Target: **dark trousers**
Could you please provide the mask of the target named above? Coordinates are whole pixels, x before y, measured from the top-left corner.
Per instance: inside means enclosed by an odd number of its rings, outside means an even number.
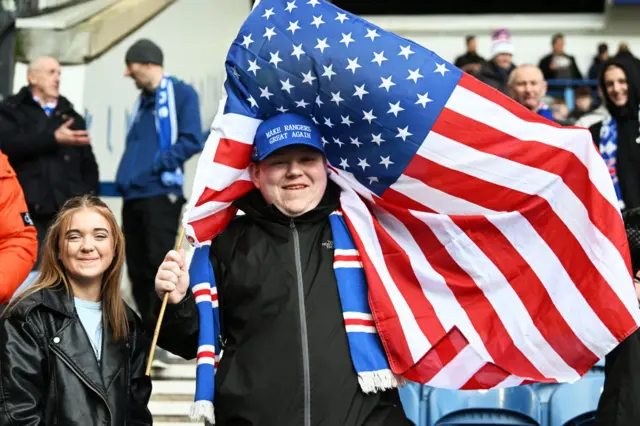
[[[168,251],[174,249],[180,223],[181,211],[185,198],[162,195],[149,198],[129,200],[124,201],[122,219],[123,232],[125,236],[126,257],[128,273],[132,288],[132,294],[140,314],[143,320],[149,321],[153,314],[153,309],[158,297],[155,293],[154,283],[157,270],[164,259]]]
[[[600,426],[640,426],[640,330],[637,330],[621,343],[610,353],[605,358],[605,379],[603,391],[598,405],[595,425]]]
[[[397,390],[392,390],[390,391],[386,391],[378,404],[367,418],[362,426],[410,426],[414,425],[407,418]]]

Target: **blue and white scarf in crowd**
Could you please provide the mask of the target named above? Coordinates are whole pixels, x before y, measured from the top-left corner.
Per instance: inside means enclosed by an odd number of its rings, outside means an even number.
[[[360,256],[341,212],[336,210],[329,218],[334,241],[334,268],[353,365],[358,377],[359,384],[363,392],[370,393],[398,387],[401,380],[392,373],[375,326],[368,302],[368,288]],[[215,278],[209,259],[210,245],[204,245],[195,249],[190,266],[190,287],[195,299],[200,318],[199,339],[197,360],[195,401],[190,413],[191,420],[198,421],[204,418],[209,424],[214,424],[214,415],[215,373],[218,361],[224,354],[220,352],[219,338],[220,332],[219,309]]]
[[[553,112],[552,111],[546,103],[541,102],[536,112],[541,116],[548,119],[552,121],[555,121],[553,116]]]
[[[159,154],[168,150],[178,140],[178,126],[174,92],[172,78],[168,76],[164,76],[156,90],[155,111],[155,126],[158,137],[160,151]],[[165,186],[182,186],[184,182],[184,177],[181,168],[178,168],[174,171],[163,171],[160,178]],[[129,124],[129,131],[137,118],[141,102],[141,98],[139,96],[134,107]]]
[[[47,116],[50,116],[53,112],[57,106],[57,100],[50,101],[46,103],[43,105],[41,101],[38,96],[33,96],[34,101],[41,106]]]
[[[605,162],[609,170],[617,197],[620,209],[624,209],[625,205],[623,201],[616,168],[617,139],[618,139],[617,125],[615,119],[610,116],[603,121],[600,133],[600,139],[599,148],[601,155]]]

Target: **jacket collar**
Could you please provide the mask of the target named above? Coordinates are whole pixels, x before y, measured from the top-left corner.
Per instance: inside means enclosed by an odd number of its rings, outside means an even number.
[[[98,363],[87,334],[77,314],[72,293],[67,294],[65,287],[61,284],[55,288],[42,290],[42,304],[50,309],[67,317],[55,336],[50,340],[49,345],[55,352],[64,357],[65,361],[71,364],[72,368],[93,386],[97,390],[105,394],[119,373],[126,374],[126,372],[121,372],[128,357],[128,349],[124,342],[116,342],[113,337],[113,331],[109,323],[103,323],[101,361]]]
[[[38,105],[33,98],[33,92],[29,86],[25,86],[12,98],[16,104],[29,104]],[[57,104],[56,109],[61,111],[65,111],[73,108],[73,106],[68,99],[61,95],[57,98]]]

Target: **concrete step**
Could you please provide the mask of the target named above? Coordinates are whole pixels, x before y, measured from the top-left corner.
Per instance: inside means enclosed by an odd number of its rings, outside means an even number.
[[[195,393],[195,381],[191,380],[154,380],[153,383],[152,398],[159,399],[169,396],[175,397],[180,396],[186,396],[192,399]]]
[[[151,372],[151,376],[154,381],[158,380],[162,380],[181,379],[186,380],[191,379],[195,379],[196,375],[196,365],[194,361],[190,361],[186,363],[171,363],[168,368],[160,369],[153,369]]]
[[[154,419],[160,416],[165,416],[178,418],[182,421],[189,421],[189,414],[192,402],[188,401],[155,401],[153,400],[149,402],[148,408],[154,417]]]

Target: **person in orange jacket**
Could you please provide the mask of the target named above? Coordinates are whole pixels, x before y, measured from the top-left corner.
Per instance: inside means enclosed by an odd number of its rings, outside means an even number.
[[[36,229],[29,215],[23,192],[15,173],[8,160],[7,156],[0,151],[0,306],[8,302],[18,287],[24,282],[36,261],[37,251],[38,246]]]

